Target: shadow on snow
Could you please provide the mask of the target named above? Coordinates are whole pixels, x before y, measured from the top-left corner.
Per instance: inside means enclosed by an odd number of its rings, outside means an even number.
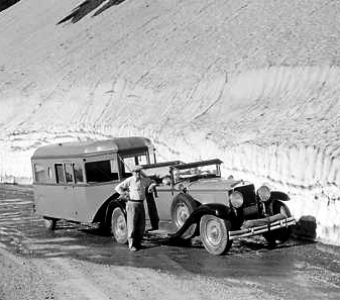
[[[0,12],[12,6],[21,0],[1,0],[0,3]]]
[[[110,8],[110,7],[118,5],[124,2],[126,0],[85,0],[85,1],[75,8],[69,15],[65,17],[57,23],[57,25],[61,24],[67,21],[72,21],[70,22],[75,23],[79,21],[87,15],[93,11],[96,10],[92,17],[96,16],[100,14],[104,11]],[[96,8],[101,7],[98,9]]]

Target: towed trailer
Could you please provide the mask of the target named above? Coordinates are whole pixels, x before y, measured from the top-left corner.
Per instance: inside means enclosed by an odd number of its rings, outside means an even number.
[[[70,142],[47,145],[36,149],[31,159],[33,178],[34,200],[35,213],[44,218],[47,229],[54,229],[59,220],[65,220],[80,223],[98,223],[102,228],[110,229],[112,214],[115,207],[121,204],[117,200],[119,196],[115,191],[115,186],[132,175],[131,170],[136,165],[156,163],[155,149],[150,139],[143,137],[117,137],[105,140],[92,140],[81,142]]]

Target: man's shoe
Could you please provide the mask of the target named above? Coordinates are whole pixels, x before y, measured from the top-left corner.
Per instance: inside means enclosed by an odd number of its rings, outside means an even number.
[[[137,248],[133,246],[129,248],[130,252],[136,252],[137,250]]]
[[[158,227],[154,227],[146,229],[146,233],[153,231],[155,231],[159,229]]]

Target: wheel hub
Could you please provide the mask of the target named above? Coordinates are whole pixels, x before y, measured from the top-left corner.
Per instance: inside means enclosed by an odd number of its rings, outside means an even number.
[[[180,206],[179,207],[177,211],[177,215],[178,219],[180,225],[182,226],[188,218],[189,216],[189,211],[187,207],[187,206],[182,205]]]
[[[123,216],[120,216],[117,220],[117,233],[120,235],[124,234],[125,230],[125,220]]]
[[[211,244],[212,244],[216,245],[220,243],[221,239],[221,232],[217,223],[216,225],[216,222],[212,221],[207,224],[207,237]]]

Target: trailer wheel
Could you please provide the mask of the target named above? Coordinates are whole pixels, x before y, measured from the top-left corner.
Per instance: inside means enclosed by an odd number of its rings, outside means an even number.
[[[126,218],[122,210],[118,207],[113,210],[111,218],[111,232],[114,237],[118,243],[124,244],[127,243],[128,235]]]
[[[186,196],[182,194],[178,194],[174,199],[171,205],[171,217],[173,222],[177,228],[178,230],[182,227],[193,211],[197,208],[197,204],[193,199]],[[186,240],[190,239],[195,235],[197,227],[197,224],[193,224],[182,234],[181,238]]]
[[[229,221],[222,219],[212,215],[205,215],[201,218],[200,225],[200,234],[201,240],[206,250],[210,253],[214,255],[222,255],[228,252],[232,245],[232,240],[229,239],[229,232],[231,225]]]

